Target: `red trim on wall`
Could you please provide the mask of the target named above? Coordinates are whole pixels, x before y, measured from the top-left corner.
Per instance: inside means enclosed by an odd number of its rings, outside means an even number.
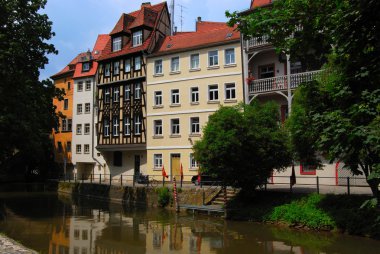
[[[306,171],[306,173],[303,169],[304,166],[303,166],[301,162],[300,167],[300,174],[303,175],[316,175],[316,168],[312,171]],[[308,166],[311,167],[313,166]]]
[[[336,180],[335,178],[336,182],[336,185],[338,185],[338,176],[339,178],[338,171],[340,162],[339,160],[336,164],[335,168],[335,172]]]

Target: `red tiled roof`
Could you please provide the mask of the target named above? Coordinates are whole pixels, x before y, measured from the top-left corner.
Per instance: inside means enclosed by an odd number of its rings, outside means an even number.
[[[75,68],[75,66],[78,62],[78,60],[82,53],[78,55],[73,59],[73,60],[60,71],[57,73],[51,76],[51,77],[53,80],[58,78],[63,75],[70,74],[68,73],[74,72]]]
[[[118,22],[113,31],[109,34],[112,35],[115,29],[120,32],[120,23],[127,25],[121,30],[130,32],[130,28],[135,28],[142,25],[146,25],[151,27],[155,27],[158,21],[157,17],[158,17],[160,12],[165,8],[167,2],[163,2],[155,5],[144,5],[137,11],[132,12],[127,15],[131,16],[136,18],[132,23],[126,24],[120,21],[121,17]],[[142,45],[134,47],[132,47],[132,40],[129,40],[126,45],[125,44],[121,50],[116,52],[112,52],[112,43],[110,35],[104,50],[98,59],[99,61],[120,56],[122,55],[129,54],[142,51],[147,50],[149,46],[154,32],[153,31],[149,38],[145,39]]]
[[[99,57],[104,49],[109,39],[109,36],[106,34],[101,34],[99,35],[98,35],[97,39],[93,48],[92,53],[93,58],[95,59],[99,58]]]
[[[122,14],[122,15],[116,24],[114,28],[111,32],[110,35],[116,34],[122,32],[127,32],[128,34],[128,29],[127,29],[130,24],[136,19],[136,17],[126,14]]]
[[[196,31],[202,32],[203,31],[208,31],[217,29],[221,29],[226,28],[226,23],[224,22],[215,22],[205,21],[201,21],[196,23]]]
[[[206,22],[202,21],[197,23],[205,23],[201,25],[196,27],[201,27],[201,29],[195,32],[183,33],[178,33],[173,36],[167,36],[158,51],[155,55],[159,55],[172,52],[179,51],[184,49],[188,49],[200,47],[221,43],[226,43],[232,41],[236,41],[240,40],[240,32],[236,31],[236,27],[229,27],[225,22],[223,26],[221,24],[214,22]]]
[[[265,6],[270,4],[274,1],[272,0],[252,0],[251,3],[251,4],[250,8],[252,9],[258,7]]]

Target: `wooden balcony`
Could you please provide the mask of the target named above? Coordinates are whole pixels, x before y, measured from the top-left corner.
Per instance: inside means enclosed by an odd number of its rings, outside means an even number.
[[[269,45],[268,38],[268,36],[266,35],[259,37],[254,37],[247,40],[246,39],[246,44],[247,50],[253,48],[261,47],[264,46]]]
[[[288,89],[288,75],[284,76],[279,76],[270,78],[254,80],[249,85],[249,94],[252,95],[263,93],[267,93],[279,91],[283,91]],[[289,81],[290,89],[292,90],[298,87],[301,83],[311,81],[316,79],[322,72],[322,70],[318,70],[314,71],[293,74],[290,75],[290,83]]]

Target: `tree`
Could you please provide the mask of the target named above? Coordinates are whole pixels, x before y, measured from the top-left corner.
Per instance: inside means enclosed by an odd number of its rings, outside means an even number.
[[[269,103],[262,105],[255,102],[251,105],[241,105],[234,107],[221,107],[217,112],[210,116],[209,120],[204,129],[204,133],[203,137],[200,141],[196,142],[193,148],[196,160],[200,163],[202,173],[213,175],[223,180],[225,184],[238,187],[242,187],[245,190],[254,190],[256,186],[263,184],[271,174],[273,169],[282,170],[291,164],[291,159],[285,131],[279,123],[279,115],[276,103]]]
[[[46,42],[55,34],[51,32],[51,23],[46,15],[39,12],[46,5],[46,0],[35,0],[31,1],[21,0],[0,0],[0,82],[0,169],[11,168],[15,159],[22,161],[24,165],[41,164],[50,156],[49,152],[50,146],[49,135],[55,120],[55,110],[52,103],[52,98],[59,94],[51,81],[39,81],[39,69],[43,68],[48,62],[46,55],[50,53],[57,53],[53,45]]]
[[[270,42],[275,46],[278,52],[290,53],[292,59],[301,60],[309,66],[316,66],[318,62],[325,65],[325,77],[317,81],[302,85],[296,94],[289,125],[292,133],[293,144],[299,158],[306,156],[308,160],[318,161],[317,152],[325,155],[331,160],[340,160],[355,174],[364,174],[375,198],[380,199],[378,187],[380,182],[380,135],[379,131],[380,105],[380,22],[378,15],[380,8],[380,2],[376,0],[338,0],[334,1],[316,0],[280,0],[274,2],[272,8],[263,8],[253,11],[250,15],[242,16],[236,13],[226,14],[231,18],[230,24],[238,24],[240,29],[245,35],[256,36],[268,34]]]

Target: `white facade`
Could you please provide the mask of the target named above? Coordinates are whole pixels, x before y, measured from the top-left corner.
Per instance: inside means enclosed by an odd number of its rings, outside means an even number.
[[[97,143],[95,123],[97,119],[96,107],[94,107],[96,88],[94,75],[90,77],[79,78],[74,81],[73,110],[73,119],[72,156],[72,160],[74,167],[74,171],[77,175],[78,179],[88,179],[92,173],[97,179],[97,175],[102,174],[106,174],[105,169],[105,161],[100,152],[96,150]]]

